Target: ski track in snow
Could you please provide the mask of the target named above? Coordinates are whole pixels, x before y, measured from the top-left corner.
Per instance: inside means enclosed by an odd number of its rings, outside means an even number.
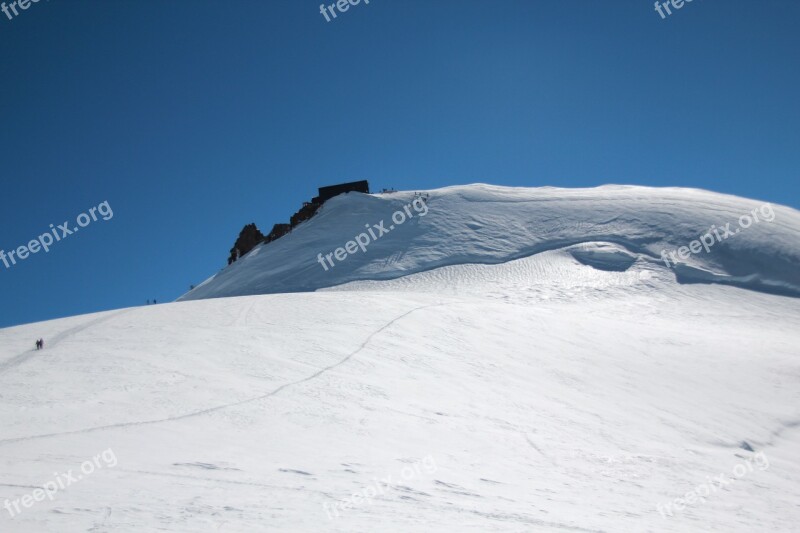
[[[45,348],[41,350],[31,349],[21,353],[0,364],[0,375],[20,365],[36,356],[45,355],[48,349],[57,346],[60,342],[69,337],[85,330],[91,327],[105,322],[134,310],[136,308],[129,308],[114,312],[69,329],[55,335],[51,338],[46,340]]]
[[[395,318],[368,336],[366,340],[355,350],[338,362],[323,368],[309,376],[280,386],[271,392],[254,397],[176,416],[152,420],[132,422],[125,422],[63,432],[26,436],[0,440],[0,446],[20,442],[96,432],[131,427],[151,425],[188,419],[266,399],[276,395],[284,390],[310,381],[346,363],[365,348],[373,338],[400,320],[418,311],[428,308],[451,304],[432,304],[414,308]],[[103,317],[81,326],[68,330],[53,340],[53,345],[70,335],[84,330],[93,325],[103,322],[121,314],[117,312],[114,316]],[[253,304],[245,309],[237,320],[237,324],[250,312]]]

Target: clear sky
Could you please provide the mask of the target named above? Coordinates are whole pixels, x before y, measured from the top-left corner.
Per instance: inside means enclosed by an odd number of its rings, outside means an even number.
[[[107,200],[114,218],[94,221],[75,234],[7,268],[0,262],[0,326],[173,299],[225,265],[228,252],[243,224],[255,221],[263,231],[288,217],[322,185],[367,178],[373,188],[422,189],[477,182],[519,186],[583,187],[611,183],[697,187],[800,207],[800,3],[796,0],[695,0],[662,20],[651,0],[427,0],[370,0],[326,22],[316,1],[296,0],[39,0],[10,20],[0,12],[0,173],[2,180],[0,245],[7,253],[68,220]]]

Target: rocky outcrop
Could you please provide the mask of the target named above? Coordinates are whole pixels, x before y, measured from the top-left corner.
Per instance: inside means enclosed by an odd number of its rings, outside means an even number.
[[[265,237],[256,226],[254,222],[243,227],[233,247],[230,251],[230,256],[227,261],[229,265],[252,250],[256,246],[264,241]]]
[[[275,224],[271,232],[265,237],[252,222],[244,227],[230,252],[228,263],[230,265],[244,255],[251,251],[254,247],[263,242],[269,243],[291,232],[292,228],[313,217],[316,213],[327,200],[343,193],[354,192],[369,193],[369,183],[365,180],[352,182],[318,188],[319,195],[315,197],[309,202],[304,202],[302,207],[295,214],[291,216],[289,224],[281,223]]]

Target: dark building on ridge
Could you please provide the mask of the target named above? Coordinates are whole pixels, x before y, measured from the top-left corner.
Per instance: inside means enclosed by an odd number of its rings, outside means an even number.
[[[348,192],[359,192],[367,194],[369,193],[369,185],[367,180],[358,181],[322,187],[318,188],[319,196],[312,199],[312,203],[317,203],[322,204],[326,201],[340,194]]]
[[[290,222],[291,226],[294,227],[306,220],[310,219],[327,200],[344,193],[351,192],[369,193],[369,185],[367,180],[352,182],[322,187],[318,188],[318,196],[313,198],[310,202],[305,202],[299,211],[292,216]]]

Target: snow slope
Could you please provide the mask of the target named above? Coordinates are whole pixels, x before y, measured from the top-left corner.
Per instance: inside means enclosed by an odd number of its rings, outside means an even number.
[[[769,206],[775,219],[767,223],[763,215],[747,229],[739,227],[739,219],[763,207],[765,203],[695,189],[606,186],[592,189],[514,188],[483,185],[467,185],[429,191],[426,213],[409,210],[414,216],[368,245],[366,252],[358,251],[327,270],[318,262],[318,254],[329,254],[382,220],[386,229],[392,227],[392,215],[413,200],[414,192],[374,195],[351,193],[329,200],[317,215],[280,240],[258,247],[238,262],[226,268],[181,298],[186,301],[213,297],[309,291],[356,280],[386,280],[447,265],[471,263],[494,264],[580,243],[609,242],[636,256],[660,261],[661,250],[673,251],[694,241],[714,227],[721,238],[726,234],[719,229],[730,223],[733,235],[686,259],[677,258],[680,265],[674,270],[680,282],[709,282],[722,283],[800,297],[800,213],[788,207]]]
[[[713,283],[678,283],[674,271],[655,259],[659,231],[665,243],[685,245],[669,231],[696,225],[688,216],[707,216],[714,197],[722,220],[756,203],[700,192],[605,188],[586,194],[645,198],[651,205],[676,195],[664,217],[688,217],[672,226],[649,225],[651,234],[612,234],[607,227],[634,228],[650,219],[632,209],[596,232],[576,218],[550,222],[547,245],[500,240],[490,248],[482,234],[512,227],[516,239],[528,225],[519,218],[540,203],[510,201],[456,209],[470,194],[498,196],[503,190],[478,186],[432,192],[429,215],[401,226],[375,243],[375,251],[386,257],[391,239],[414,244],[379,269],[354,255],[327,273],[340,279],[360,273],[365,278],[315,292],[205,299],[81,316],[0,330],[0,505],[23,498],[70,470],[83,478],[13,516],[0,506],[0,531],[454,531],[666,531],[796,531],[800,518],[800,299]],[[791,289],[797,266],[797,212],[776,206],[776,221],[740,232],[713,261],[718,276],[739,276],[751,286]],[[328,241],[314,223],[335,212],[333,202],[320,215],[277,244],[299,252],[295,239],[316,239],[321,253],[360,226],[344,208]],[[273,246],[269,244],[236,265],[244,279],[223,272],[202,290],[254,289],[267,279],[292,279],[276,270],[260,279],[253,264]],[[339,201],[384,206],[364,216],[388,218],[384,210],[412,197],[348,196]],[[444,249],[477,254],[465,263],[433,268],[428,260]],[[115,461],[83,476],[81,463],[110,450]],[[776,261],[771,270],[737,271],[733,251],[742,252],[750,266]],[[599,218],[604,207],[576,199],[576,212]],[[673,500],[703,486],[708,493],[681,507]],[[302,260],[286,255],[282,263],[298,265],[315,254],[307,250]],[[455,213],[472,213],[471,226],[456,223]],[[711,259],[697,255],[693,267],[711,269]],[[550,199],[543,202],[569,212],[567,200]],[[38,336],[47,340],[44,352],[29,350]],[[450,195],[453,209],[434,211]],[[485,223],[503,209],[507,220]],[[774,232],[760,239],[753,236],[764,227]]]

